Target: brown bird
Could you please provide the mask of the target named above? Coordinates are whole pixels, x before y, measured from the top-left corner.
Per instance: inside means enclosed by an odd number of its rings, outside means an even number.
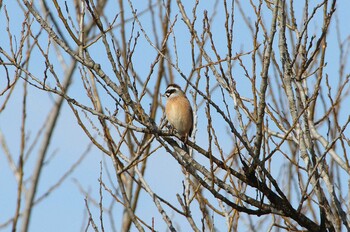
[[[169,122],[172,126],[180,135],[186,142],[190,135],[191,137],[193,126],[193,113],[191,105],[188,99],[185,94],[178,85],[174,84],[170,84],[167,88],[165,94],[167,100],[165,110],[166,117]]]

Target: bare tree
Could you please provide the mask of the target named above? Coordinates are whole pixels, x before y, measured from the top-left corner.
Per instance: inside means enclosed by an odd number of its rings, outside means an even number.
[[[350,168],[347,154],[349,150],[348,125],[350,121],[348,72],[349,36],[341,25],[344,21],[335,9],[345,6],[335,1],[288,1],[276,0],[195,2],[179,1],[100,1],[84,0],[66,1],[22,1],[16,2],[24,17],[24,21],[12,23],[16,16],[8,12],[6,0],[0,5],[2,17],[7,20],[6,42],[0,42],[1,88],[1,111],[5,111],[15,87],[22,83],[23,91],[20,151],[18,157],[10,153],[6,141],[8,134],[1,134],[2,149],[17,181],[17,200],[14,204],[15,212],[2,227],[6,228],[12,225],[12,231],[17,231],[19,222],[21,231],[28,231],[35,204],[53,191],[78,167],[85,155],[81,156],[43,196],[38,196],[37,191],[42,174],[54,130],[65,126],[57,123],[63,104],[67,104],[81,129],[91,142],[84,154],[93,146],[104,154],[99,181],[99,199],[95,199],[76,181],[85,197],[87,215],[82,230],[108,231],[112,230],[131,231],[160,230],[159,225],[142,217],[144,211],[160,216],[170,231],[180,231],[190,227],[193,231],[234,231],[246,229],[252,231],[333,231],[350,230],[348,190]],[[194,133],[190,140],[185,140],[168,128],[163,112],[164,100],[160,97],[168,83],[182,84],[193,104],[194,114]],[[33,172],[24,172],[27,161],[26,153],[32,145],[25,143],[28,132],[27,107],[27,88],[38,89],[55,97],[54,103],[37,136],[41,138]],[[181,168],[183,175],[177,185],[182,186],[182,191],[163,196],[150,183],[160,177],[150,166],[149,160],[159,155],[171,155]],[[144,208],[144,198],[153,204],[155,211]],[[117,217],[115,206],[123,209],[122,216]],[[99,217],[93,216],[92,207],[99,212]],[[15,33],[14,26],[21,27],[21,32]],[[184,149],[181,143],[186,143],[190,150]],[[105,197],[112,199],[107,207]],[[105,229],[107,221],[112,229]],[[178,202],[170,200],[175,195]]]

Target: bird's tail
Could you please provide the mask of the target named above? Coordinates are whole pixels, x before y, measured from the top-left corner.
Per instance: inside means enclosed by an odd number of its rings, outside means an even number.
[[[184,142],[182,144],[182,148],[185,152],[186,150],[186,153],[189,153],[189,149],[187,144]]]

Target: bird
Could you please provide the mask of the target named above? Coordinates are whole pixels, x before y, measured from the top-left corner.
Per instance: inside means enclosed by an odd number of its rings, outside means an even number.
[[[179,85],[175,84],[169,84],[166,90],[164,95],[167,99],[165,109],[165,114],[168,121],[171,125],[178,133],[186,143],[189,136],[190,137],[192,133],[193,127],[193,111],[190,103],[184,92],[181,89]]]

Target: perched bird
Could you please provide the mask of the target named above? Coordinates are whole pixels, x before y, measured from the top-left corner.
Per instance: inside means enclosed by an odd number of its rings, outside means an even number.
[[[167,88],[164,95],[166,96],[167,100],[165,108],[165,113],[167,119],[171,125],[179,134],[181,138],[187,141],[188,137],[191,136],[193,127],[193,113],[192,108],[188,99],[185,94],[178,85],[174,84],[170,84]]]

